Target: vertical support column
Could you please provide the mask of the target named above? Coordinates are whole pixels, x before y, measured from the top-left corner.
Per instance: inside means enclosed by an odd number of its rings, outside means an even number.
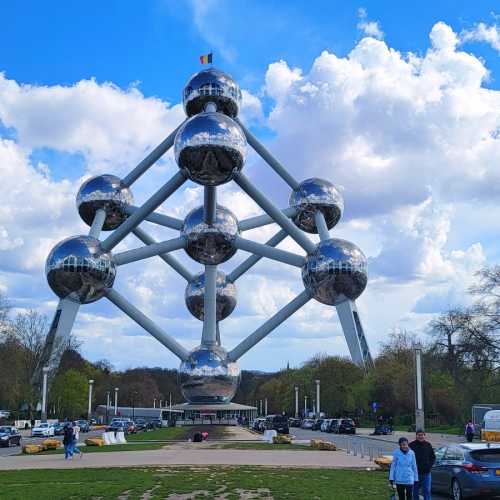
[[[299,387],[297,386],[295,386],[295,418],[299,418]]]
[[[213,265],[205,265],[205,282],[204,305],[204,319],[201,344],[205,346],[214,346],[217,342],[216,308],[216,286],[217,266]]]
[[[204,220],[206,224],[213,224],[216,218],[216,186],[204,186]]]
[[[92,391],[94,382],[95,381],[91,379],[87,382],[89,382],[88,404],[88,421],[92,420],[91,419],[92,413]]]
[[[307,398],[308,400],[307,396],[304,396],[304,418],[308,417],[307,416]]]
[[[318,379],[315,380],[316,386],[316,406],[317,418],[320,418],[320,380]]]
[[[330,239],[330,235],[329,232],[324,215],[323,214],[320,210],[317,210],[314,216],[316,225],[321,241],[325,241]]]
[[[105,220],[106,216],[106,212],[102,209],[98,209],[95,214],[93,222],[91,227],[89,231],[89,236],[98,239],[102,230]]]
[[[416,387],[416,396],[415,400],[416,404],[415,415],[415,419],[416,429],[425,429],[425,424],[424,403],[423,399],[422,376],[422,349],[416,347],[415,352],[415,365]]]
[[[114,392],[115,390],[114,405],[114,413],[115,417],[117,415],[118,405],[118,396],[119,388],[115,387]]]
[[[266,417],[268,413],[268,400],[269,399],[265,398],[264,403],[264,413]]]
[[[42,369],[43,374],[42,393],[41,419],[42,422],[45,422],[47,419],[47,381],[48,377],[49,367],[45,366]]]

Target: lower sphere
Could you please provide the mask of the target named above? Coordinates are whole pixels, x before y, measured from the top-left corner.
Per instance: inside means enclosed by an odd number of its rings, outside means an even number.
[[[56,295],[62,299],[66,298],[82,304],[91,303],[102,297],[107,289],[113,286],[116,273],[116,268],[111,253],[103,251],[98,240],[89,236],[82,235],[68,238],[57,244],[50,253],[46,262],[46,275],[49,285]]]
[[[227,352],[219,346],[208,347],[200,346],[191,352],[189,358],[181,363],[178,374],[178,379],[182,394],[187,401],[194,404],[205,403],[229,403],[233,398],[238,388],[240,377],[240,369],[238,363],[227,360]]]
[[[311,295],[320,302],[329,305],[337,305],[347,300],[354,300],[358,298],[367,286],[367,261],[365,256],[357,246],[345,240],[333,238],[320,242],[317,246],[315,251],[306,258],[306,262],[302,269],[302,277],[305,288],[310,291]]]
[[[230,315],[236,306],[237,300],[236,286],[227,280],[225,273],[217,270],[216,287],[216,320],[221,321]],[[187,286],[185,292],[185,301],[189,311],[199,320],[203,321],[204,317],[205,274],[200,272]]]

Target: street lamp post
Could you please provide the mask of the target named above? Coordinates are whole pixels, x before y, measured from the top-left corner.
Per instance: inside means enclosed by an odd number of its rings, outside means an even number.
[[[46,366],[42,369],[43,373],[42,396],[41,419],[42,422],[47,420],[47,383],[48,377],[49,367]]]
[[[87,382],[89,383],[88,404],[88,421],[92,420],[91,419],[92,411],[92,391],[94,382],[95,381],[91,379]]]
[[[156,398],[154,398],[153,401],[153,408],[156,408]]]
[[[420,429],[424,430],[425,426],[424,402],[423,400],[422,377],[422,349],[416,347],[415,352],[415,371],[416,381],[415,414],[415,421],[416,429]]]
[[[268,400],[269,399],[265,398],[264,403],[264,413],[266,417],[268,413]]]
[[[114,413],[115,417],[117,415],[118,405],[118,394],[119,388],[117,387],[116,386],[114,390],[115,392],[114,409]]]
[[[136,392],[138,391],[133,391],[132,394],[132,420],[135,421],[135,398],[138,393]]]
[[[307,418],[307,398],[308,400],[307,396],[304,396],[304,418]]]
[[[318,379],[315,380],[316,386],[316,406],[317,418],[320,418],[320,380]]]
[[[106,425],[108,422],[109,415],[110,399],[110,390],[106,391]]]
[[[295,418],[299,418],[299,387],[297,386],[295,386]]]

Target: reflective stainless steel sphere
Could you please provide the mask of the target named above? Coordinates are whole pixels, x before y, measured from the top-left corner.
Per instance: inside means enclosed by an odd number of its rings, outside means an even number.
[[[238,363],[229,361],[225,350],[218,346],[208,347],[200,346],[192,351],[188,360],[181,363],[178,374],[179,384],[184,398],[191,403],[227,403],[231,401],[237,390],[240,378],[240,369]]]
[[[225,273],[217,270],[216,285],[216,320],[221,321],[230,315],[233,311],[237,303],[237,293],[235,284],[228,281]],[[187,286],[185,292],[185,300],[187,307],[193,316],[203,321],[204,317],[204,303],[205,281],[205,274],[200,272]]]
[[[76,204],[80,215],[84,222],[91,226],[95,215],[98,209],[104,209],[106,216],[102,230],[112,230],[118,227],[128,216],[126,207],[133,204],[133,197],[131,192],[128,187],[124,186],[120,178],[113,175],[99,175],[89,179],[82,184],[76,198]]]
[[[328,230],[335,226],[341,217],[343,211],[344,205],[342,196],[332,183],[326,180],[315,178],[310,178],[300,183],[299,188],[293,191],[290,196],[289,202],[290,206],[297,209],[297,213],[293,220],[298,227],[303,230],[310,233],[318,233],[314,217],[317,210],[322,212],[325,218]]]
[[[57,244],[50,253],[46,262],[46,276],[50,287],[59,298],[67,298],[82,304],[94,302],[103,296],[106,289],[112,287],[116,274],[116,270],[111,253],[102,251],[99,240],[89,236],[82,235],[68,238]]]
[[[244,164],[247,148],[247,142],[244,134],[240,127],[235,121],[223,114],[214,112],[206,112],[194,116],[184,123],[176,134],[174,150],[177,164],[191,180],[202,185],[216,186],[230,181],[236,172],[240,171]]]
[[[203,206],[194,209],[186,216],[181,233],[186,239],[186,247],[185,249],[189,256],[199,263],[211,265],[219,264],[226,261],[235,254],[236,250],[233,243],[235,238],[239,233],[238,223],[234,214],[229,210],[217,204],[215,223],[208,225],[204,220],[204,216]]]
[[[315,299],[327,305],[337,305],[349,299],[354,300],[358,298],[364,290],[367,284],[367,261],[365,256],[357,246],[345,240],[333,238],[322,242],[317,245],[316,251],[308,256],[305,264],[302,269],[302,277],[305,288],[309,290]]]
[[[223,72],[214,68],[210,68],[201,71],[192,76],[186,84],[184,88],[183,99],[184,108],[188,117],[203,112],[207,103],[212,101],[217,107],[217,111],[232,117],[237,117],[241,103],[241,91],[238,84],[230,76]]]

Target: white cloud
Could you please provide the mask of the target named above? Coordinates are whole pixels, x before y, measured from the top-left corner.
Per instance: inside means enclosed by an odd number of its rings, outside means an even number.
[[[357,25],[357,29],[361,31],[364,35],[378,39],[384,39],[384,33],[381,29],[377,21],[369,21],[367,12],[365,8],[359,8],[358,13],[359,21]]]
[[[500,53],[500,27],[496,24],[490,25],[480,22],[473,28],[462,32],[461,35],[462,42],[484,42],[490,45],[494,49]]]

